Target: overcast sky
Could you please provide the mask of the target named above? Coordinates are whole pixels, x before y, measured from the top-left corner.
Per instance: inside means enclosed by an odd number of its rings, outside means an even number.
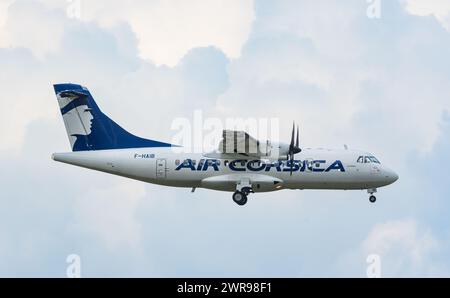
[[[447,186],[450,173],[450,0],[381,0],[381,11],[371,10],[366,0],[284,0],[280,1],[258,0],[127,1],[109,0],[82,1],[50,0],[0,0],[0,190],[0,276],[66,276],[67,255],[80,255],[82,276],[216,277],[227,276],[295,277],[318,276],[366,276],[367,256],[377,254],[382,258],[382,276],[450,276],[450,203]],[[314,191],[288,191],[253,195],[244,209],[233,204],[230,194],[203,190],[174,189],[146,184],[53,162],[50,154],[71,150],[51,85],[60,82],[81,83],[89,88],[103,111],[131,132],[156,140],[170,141],[174,133],[170,126],[176,117],[192,118],[194,109],[201,109],[206,117],[263,117],[280,119],[281,138],[288,140],[293,119],[302,125],[302,145],[358,148],[370,151],[401,175],[398,183],[379,191],[377,204],[371,205],[366,192]]]

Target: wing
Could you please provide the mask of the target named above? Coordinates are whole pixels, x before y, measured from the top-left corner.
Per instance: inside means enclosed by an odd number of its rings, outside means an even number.
[[[220,143],[218,150],[221,154],[229,156],[233,156],[233,155],[242,157],[242,156],[258,158],[270,156],[270,143],[267,141],[262,143],[251,136],[247,132],[239,131],[223,130],[223,137]]]

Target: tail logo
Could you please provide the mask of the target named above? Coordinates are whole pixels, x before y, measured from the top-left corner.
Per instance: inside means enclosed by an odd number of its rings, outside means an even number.
[[[89,136],[92,132],[92,126],[94,118],[91,107],[89,108],[87,95],[81,93],[69,91],[57,93],[57,97],[60,105],[62,115],[65,123],[72,147],[73,148],[79,137],[84,136]]]

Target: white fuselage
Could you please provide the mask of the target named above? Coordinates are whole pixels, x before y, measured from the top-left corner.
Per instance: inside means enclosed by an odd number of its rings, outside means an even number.
[[[173,152],[172,148],[142,148],[138,149],[125,149],[89,151],[53,154],[52,158],[57,161],[104,172],[150,183],[176,187],[203,188],[225,191],[236,191],[236,185],[243,182],[251,185],[254,192],[265,192],[286,189],[340,189],[344,190],[363,189],[374,189],[391,184],[397,180],[398,176],[391,170],[378,162],[357,162],[360,157],[372,156],[366,152],[350,150],[305,149],[294,157],[296,161],[291,175],[290,163],[286,161],[270,160],[257,160],[243,156],[242,158],[222,159],[212,158],[207,154],[178,154]]]

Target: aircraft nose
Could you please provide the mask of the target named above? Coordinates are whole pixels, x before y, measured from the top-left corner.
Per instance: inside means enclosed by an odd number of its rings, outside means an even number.
[[[395,172],[393,170],[387,169],[385,173],[385,176],[389,183],[391,184],[395,182],[399,179],[399,175]]]

